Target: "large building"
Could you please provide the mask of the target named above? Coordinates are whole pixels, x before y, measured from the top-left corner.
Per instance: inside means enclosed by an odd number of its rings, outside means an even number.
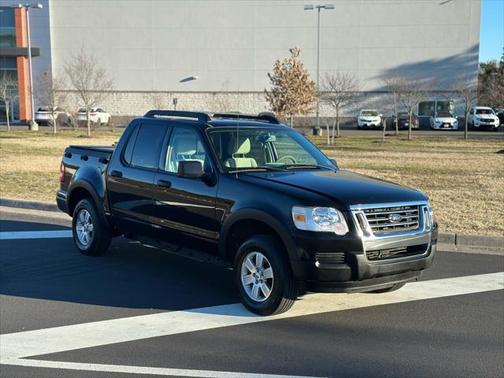
[[[309,0],[45,0],[43,9],[30,9],[32,45],[40,49],[37,57],[33,57],[34,77],[50,70],[54,76],[63,75],[63,66],[81,49],[94,55],[114,80],[114,88],[102,106],[113,114],[138,115],[153,107],[172,107],[176,97],[178,108],[205,109],[212,111],[233,110],[256,112],[268,109],[263,90],[269,86],[268,75],[276,59],[288,56],[290,47],[301,47],[301,56],[314,80],[316,72],[317,11],[304,10],[304,4],[318,4]],[[345,71],[358,78],[368,106],[380,106],[384,89],[383,82],[387,77],[403,75],[434,83],[434,93],[445,91],[459,80],[477,80],[479,46],[480,0],[328,0],[336,7],[321,11],[320,76]],[[13,115],[21,119],[28,117],[22,110],[27,100],[24,40],[23,10],[10,8],[18,3],[13,0],[0,0],[0,70],[16,70],[19,81],[19,108]],[[74,108],[80,105],[75,98],[68,106]]]

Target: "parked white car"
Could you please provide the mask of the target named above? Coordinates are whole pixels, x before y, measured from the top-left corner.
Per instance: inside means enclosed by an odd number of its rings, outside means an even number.
[[[51,126],[54,124],[54,120],[56,120],[58,125],[73,126],[73,120],[71,114],[64,109],[60,107],[54,106],[52,112],[49,106],[43,106],[39,107],[35,113],[35,121],[38,125],[43,126]]]
[[[372,127],[374,128],[378,128],[382,126],[382,115],[377,110],[371,109],[362,109],[359,114],[357,120],[358,128],[363,128],[367,127],[368,128]]]
[[[91,108],[89,115],[90,122],[97,125],[108,125],[110,121],[111,115],[100,107]],[[79,108],[77,115],[77,122],[80,124],[86,124],[87,121],[86,110],[85,108]]]
[[[500,123],[499,119],[492,108],[488,107],[474,107],[469,111],[468,122],[469,127],[477,129],[484,129],[497,131]]]
[[[459,130],[459,123],[456,117],[451,113],[446,111],[444,112],[438,112],[433,116],[430,117],[430,125],[431,129],[437,130],[444,129]]]

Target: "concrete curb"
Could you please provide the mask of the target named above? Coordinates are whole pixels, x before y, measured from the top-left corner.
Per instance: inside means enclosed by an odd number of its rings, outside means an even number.
[[[461,252],[474,253],[493,254],[504,255],[504,237],[498,237],[474,235],[465,235],[454,233],[440,233],[438,237],[438,250],[449,252]],[[43,211],[60,212],[55,204],[48,202],[43,202],[9,199],[0,199],[0,206]]]
[[[0,206],[27,209],[37,210],[44,211],[51,211],[55,212],[59,211],[56,204],[48,202],[43,202],[31,201],[11,199],[6,199],[2,198],[0,201]]]

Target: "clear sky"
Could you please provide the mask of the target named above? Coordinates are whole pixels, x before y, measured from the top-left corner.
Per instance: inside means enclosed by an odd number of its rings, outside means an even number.
[[[481,16],[480,47],[480,61],[487,61],[492,59],[499,60],[503,53],[504,43],[504,0],[482,0]]]

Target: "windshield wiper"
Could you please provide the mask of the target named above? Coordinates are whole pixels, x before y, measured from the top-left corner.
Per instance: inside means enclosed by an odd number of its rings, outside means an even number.
[[[286,164],[281,166],[282,167],[288,170],[289,169],[307,169],[305,168],[311,169],[309,168],[316,169],[327,169],[332,171],[336,171],[338,169],[335,167],[331,167],[323,165],[317,164]]]
[[[274,166],[262,165],[260,166],[247,168],[243,168],[230,171],[228,171],[228,173],[249,172],[271,171],[284,171],[288,169],[283,166]]]

